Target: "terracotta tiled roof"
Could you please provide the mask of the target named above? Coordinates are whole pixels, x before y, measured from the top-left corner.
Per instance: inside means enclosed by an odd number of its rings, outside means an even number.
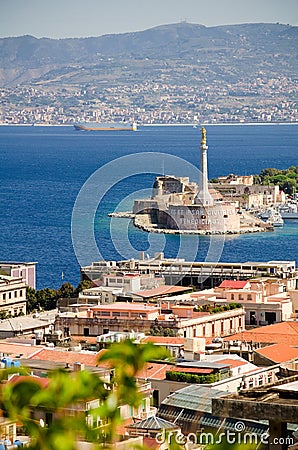
[[[147,363],[144,368],[140,371],[138,372],[137,377],[140,378],[153,379],[164,380],[166,377],[166,372],[170,370],[173,366],[174,365],[163,363]]]
[[[153,289],[145,290],[137,291],[139,292],[134,292],[134,295],[146,298],[161,296],[165,296],[177,293],[181,293],[186,291],[190,289],[191,288],[179,286],[165,285]]]
[[[39,353],[44,348],[41,346],[35,346],[27,344],[6,343],[5,341],[1,341],[0,344],[0,352],[12,358],[14,358],[17,356],[22,355],[23,358],[28,358],[33,355]]]
[[[174,337],[154,336],[146,336],[142,341],[142,343],[151,342],[156,344],[173,345],[183,345],[184,343],[184,338],[180,337]]]
[[[250,341],[264,343],[284,343],[295,346],[298,346],[298,322],[291,322],[283,322],[256,328],[252,330],[241,332],[228,337],[224,338],[225,341],[233,340]]]
[[[219,288],[236,289],[243,289],[248,283],[247,279],[243,281],[239,280],[224,280],[219,286]]]
[[[227,364],[232,368],[233,368],[248,364],[248,362],[245,362],[240,360],[228,358],[224,358],[226,359],[221,359],[217,361],[218,363],[223,364]]]
[[[295,358],[298,358],[298,350],[297,346],[296,348],[284,343],[280,343],[282,344],[275,344],[256,350],[256,354],[257,353],[265,357],[274,363],[280,363],[288,361]]]
[[[97,360],[100,352],[96,354],[90,353],[82,353],[65,351],[42,349],[39,353],[29,358],[30,359],[34,359],[47,361],[58,362],[64,362],[70,364],[74,364],[76,361],[87,366],[98,366]]]
[[[27,381],[25,382],[30,381],[35,382],[41,386],[42,388],[46,388],[49,384],[50,380],[49,378],[45,378],[34,376],[24,376],[14,375],[9,379],[8,383],[16,384],[20,382]]]
[[[87,336],[75,335],[71,335],[71,340],[78,342],[85,342],[89,344],[96,344],[97,342],[97,337],[95,336]]]

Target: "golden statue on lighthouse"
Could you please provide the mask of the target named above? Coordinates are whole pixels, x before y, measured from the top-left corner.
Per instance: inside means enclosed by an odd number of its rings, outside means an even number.
[[[206,145],[207,142],[206,137],[206,130],[203,126],[201,129],[202,134],[201,145]]]

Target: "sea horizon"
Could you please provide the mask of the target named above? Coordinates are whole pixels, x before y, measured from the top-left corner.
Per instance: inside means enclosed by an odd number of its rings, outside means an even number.
[[[199,167],[199,152],[200,130],[185,126],[161,126],[141,127],[137,133],[119,133],[111,131],[103,132],[79,133],[70,126],[49,126],[10,126],[0,127],[0,190],[1,194],[0,205],[1,232],[0,239],[0,261],[37,261],[37,287],[60,287],[62,271],[65,280],[77,285],[80,280],[80,267],[74,252],[71,236],[71,218],[76,199],[84,183],[98,170],[126,155],[141,153],[153,152],[160,163],[159,175],[163,172],[162,154],[172,155],[183,159],[194,166]],[[271,127],[258,125],[254,128],[240,124],[236,127],[231,124],[213,124],[207,127],[209,179],[231,173],[242,175],[255,174],[268,167],[283,169],[297,164],[298,128],[289,126]],[[131,199],[135,192],[151,189],[155,176],[144,166],[144,172],[123,180],[121,163],[114,174],[121,180],[108,190],[96,212],[94,226],[96,242],[104,259],[113,260],[136,258],[141,250],[153,256],[154,251],[164,251],[166,257],[176,257],[179,252],[180,236],[153,236],[137,229],[124,219],[111,220],[107,214],[116,210],[125,199]],[[270,232],[226,237],[220,260],[227,262],[294,260],[298,265],[296,245],[298,230],[298,222],[292,221],[281,229]],[[201,237],[195,261],[204,261],[210,245],[210,237]],[[183,257],[187,260],[193,248],[194,241],[191,236],[184,239]],[[101,180],[95,190],[101,191],[109,180]],[[173,175],[188,176],[178,166]],[[86,255],[85,265],[93,263],[93,257]]]

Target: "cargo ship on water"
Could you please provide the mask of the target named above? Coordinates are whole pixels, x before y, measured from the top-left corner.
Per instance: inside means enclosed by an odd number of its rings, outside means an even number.
[[[78,123],[74,124],[74,128],[77,130],[82,131],[137,131],[137,124],[135,123],[127,123],[123,122],[113,123],[88,122],[83,122],[85,123]]]

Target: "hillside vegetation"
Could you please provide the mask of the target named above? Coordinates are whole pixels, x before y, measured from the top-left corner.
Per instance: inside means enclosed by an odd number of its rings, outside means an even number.
[[[138,32],[106,35],[98,37],[63,39],[36,38],[32,36],[9,37],[0,39],[0,85],[12,85],[24,82],[64,81],[68,83],[84,83],[103,80],[122,82],[124,78],[131,77],[131,81],[143,80],[164,74],[165,78],[177,82],[184,74],[183,68],[187,65],[189,67],[187,83],[192,83],[198,76],[203,80],[219,80],[231,81],[254,76],[259,72],[263,75],[269,74],[279,76],[297,76],[298,27],[279,24],[246,24],[211,27],[183,22],[176,24],[164,25]],[[175,71],[181,67],[182,73]],[[120,70],[125,65],[125,71]]]
[[[292,166],[287,169],[283,170],[279,170],[274,168],[268,168],[261,170],[260,174],[254,177],[255,182],[264,185],[279,185],[281,190],[283,190],[286,194],[291,195],[297,191],[298,185],[298,166]]]

